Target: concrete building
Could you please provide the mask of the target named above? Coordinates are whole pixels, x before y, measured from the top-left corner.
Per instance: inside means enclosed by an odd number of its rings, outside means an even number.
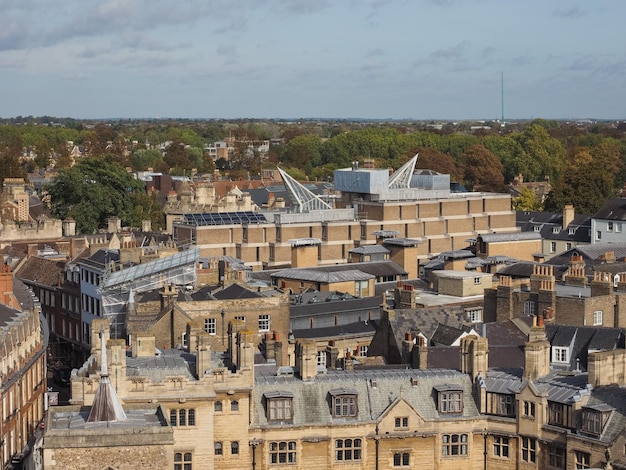
[[[173,223],[173,238],[180,244],[194,243],[199,249],[201,256],[229,255],[243,260],[256,270],[289,267],[292,260],[291,240],[310,238],[319,239],[320,243],[317,247],[317,264],[322,265],[347,263],[353,249],[376,244],[380,231],[395,231],[399,238],[410,240],[405,249],[411,249],[410,256],[406,256],[401,264],[408,273],[419,273],[418,265],[438,253],[466,247],[468,239],[480,234],[516,231],[515,213],[511,208],[511,196],[507,194],[481,193],[454,193],[450,191],[449,176],[422,171],[414,174],[415,158],[390,177],[387,169],[361,168],[342,169],[335,172],[335,189],[342,192],[335,209],[323,204],[313,205],[311,201],[322,201],[300,189],[292,189],[293,197],[300,201],[292,206],[294,212],[261,211],[253,218],[243,216],[227,218],[185,216],[184,221]]]

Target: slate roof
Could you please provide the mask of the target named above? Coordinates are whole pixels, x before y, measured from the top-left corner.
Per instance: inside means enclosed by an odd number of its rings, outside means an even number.
[[[473,327],[464,325],[459,328],[439,323],[436,328],[435,331],[430,338],[431,343],[436,344],[440,344],[449,346],[453,344],[459,337],[465,333],[469,333]]]
[[[615,410],[611,413],[609,419],[604,428],[599,440],[605,443],[611,443],[623,433],[626,428],[626,387],[607,386],[605,387],[598,387],[592,390],[591,396],[586,404],[587,407],[598,405],[608,405]]]
[[[384,247],[385,246],[375,244],[377,245],[365,245],[349,250],[349,253],[364,254],[388,254],[389,250]]]
[[[236,283],[228,286],[221,290],[217,291],[212,294],[215,299],[221,300],[225,300],[258,298],[262,297],[261,295]]]
[[[613,350],[618,348],[623,349],[625,346],[625,337],[624,330],[617,328],[547,324],[545,327],[547,337],[552,346],[566,347],[570,348],[570,362],[567,368],[574,371],[578,368],[583,371],[587,370],[588,355],[589,351],[596,351]]]
[[[516,225],[524,232],[530,232],[539,233],[543,239],[552,240],[574,241],[578,243],[591,243],[591,238],[590,232],[591,226],[591,216],[583,214],[576,214],[573,219],[567,227],[563,227],[563,213],[556,213],[532,211],[516,211]]]
[[[533,240],[541,239],[542,238],[540,233],[532,232],[510,232],[508,233],[502,233],[482,234],[478,236],[483,242],[490,243],[495,243],[516,241]]]
[[[349,311],[358,311],[379,310],[381,301],[380,297],[370,297],[358,298],[354,297],[343,300],[339,299],[327,300],[330,296],[326,293],[310,293],[307,295],[303,294],[303,303],[296,304],[292,303],[290,309],[291,317],[295,318],[306,317],[331,313],[339,313]],[[321,301],[308,303],[313,297],[318,297]]]
[[[433,420],[441,417],[437,410],[434,388],[441,385],[451,385],[463,390],[463,412],[456,416],[460,419],[480,416],[472,395],[472,385],[469,376],[458,371],[430,369],[426,370],[408,369],[356,369],[352,371],[330,370],[310,381],[303,381],[297,377],[279,376],[258,371],[255,375],[254,411],[253,426],[266,427],[304,426],[313,424],[330,426],[354,423],[375,422],[401,398],[409,403],[424,420]],[[265,397],[270,394],[285,391],[293,394],[293,423],[269,423],[266,416]],[[344,390],[358,395],[358,415],[354,418],[332,418],[330,394],[337,390]]]
[[[610,198],[593,216],[594,219],[611,220],[622,221],[626,221],[626,198]]]
[[[357,269],[345,269],[339,272],[323,271],[315,269],[297,268],[288,268],[273,274],[272,277],[277,278],[282,278],[305,281],[328,283],[333,283],[349,281],[363,280],[367,280],[375,278],[375,276],[370,274],[365,273]]]
[[[335,339],[347,336],[372,336],[375,334],[378,322],[374,320],[370,320],[366,322],[363,321],[335,326],[319,328],[301,329],[294,329],[292,332],[295,339],[316,339],[331,338]]]
[[[156,382],[161,382],[169,376],[182,376],[190,380],[196,380],[194,372],[196,360],[196,355],[187,353],[183,350],[173,349],[165,349],[160,351],[159,355],[147,357],[132,357],[131,352],[127,351],[126,362],[126,373],[128,377],[146,377]]]

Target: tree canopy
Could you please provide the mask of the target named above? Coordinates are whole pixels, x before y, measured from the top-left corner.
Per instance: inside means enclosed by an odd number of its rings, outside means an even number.
[[[133,220],[135,209],[134,204],[140,201],[136,198],[131,197],[136,193],[144,192],[144,184],[137,180],[120,165],[110,159],[92,157],[83,159],[70,168],[60,170],[54,181],[44,188],[49,197],[52,214],[61,219],[73,218],[76,222],[76,228],[79,233],[93,233],[98,229],[106,227],[110,216],[120,217],[123,225],[130,225]]]

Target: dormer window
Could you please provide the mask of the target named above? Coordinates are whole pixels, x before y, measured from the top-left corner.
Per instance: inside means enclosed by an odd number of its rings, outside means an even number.
[[[293,394],[290,392],[279,391],[277,392],[268,392],[264,394],[266,402],[266,416],[268,420],[273,422],[280,421],[278,422],[293,421]]]
[[[581,427],[582,432],[596,436],[600,436],[613,410],[611,406],[604,404],[600,404],[596,405],[591,405],[583,407]]]
[[[438,403],[438,409],[439,413],[452,414],[458,414],[463,412],[463,389],[458,385],[442,385],[435,387],[437,393]]]
[[[552,228],[552,232],[553,234],[557,234],[560,233],[561,229],[561,227],[557,226]]]
[[[568,234],[570,235],[574,235],[576,231],[577,230],[573,227],[569,227],[571,228],[568,228]]]
[[[534,232],[540,232],[541,230],[541,226],[537,225],[535,226],[534,227]]]
[[[356,417],[358,412],[358,393],[354,390],[339,389],[330,391],[332,406],[332,416],[336,418],[351,417]]]
[[[557,363],[569,364],[569,351],[567,347],[561,347],[553,346],[552,349],[552,362]]]

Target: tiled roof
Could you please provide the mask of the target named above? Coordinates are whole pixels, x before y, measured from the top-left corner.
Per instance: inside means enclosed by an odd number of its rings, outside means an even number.
[[[19,278],[37,283],[42,285],[51,286],[57,286],[59,282],[63,283],[64,279],[64,272],[65,262],[52,260],[33,256],[33,257],[28,258],[15,274]]]

